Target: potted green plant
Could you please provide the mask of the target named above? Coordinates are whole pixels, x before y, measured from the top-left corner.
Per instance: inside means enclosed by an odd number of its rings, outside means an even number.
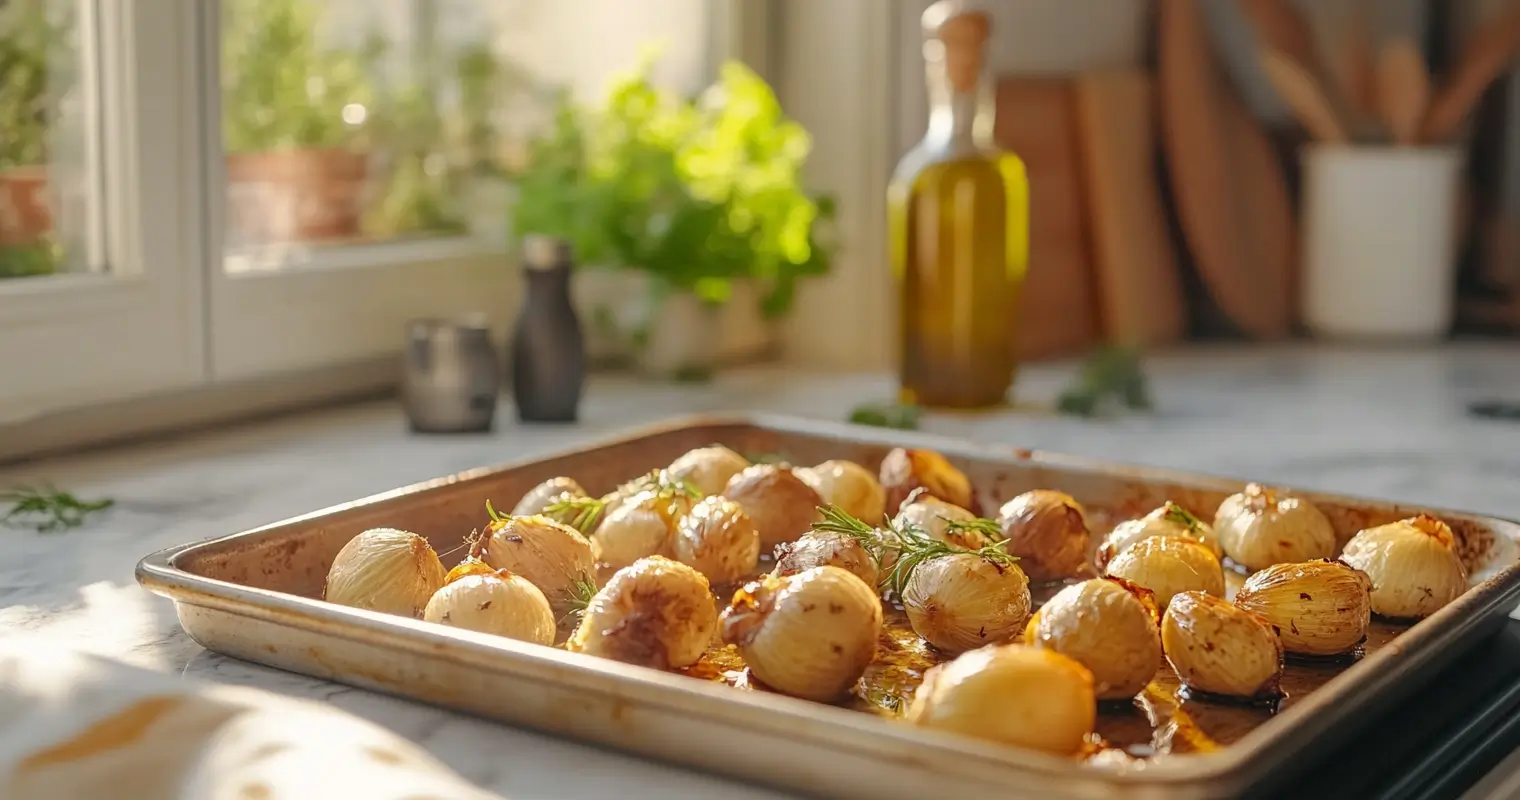
[[[445,132],[445,123],[431,94],[420,83],[411,82],[380,98],[371,117],[374,137],[382,152],[378,194],[364,210],[361,226],[365,235],[374,238],[392,238],[400,236],[463,234],[467,229],[459,196],[460,173],[448,161],[439,144]]]
[[[806,131],[783,114],[772,90],[760,77],[736,61],[723,65],[718,82],[693,101],[654,87],[646,64],[614,85],[604,104],[594,109],[561,108],[554,130],[538,142],[520,182],[517,220],[519,231],[562,236],[574,245],[579,262],[638,274],[644,285],[639,293],[619,286],[617,301],[591,311],[594,326],[622,331],[635,359],[649,372],[693,376],[711,371],[723,336],[723,312],[744,287],[757,290],[760,315],[770,321],[789,313],[799,279],[828,272],[833,248],[824,235],[834,210],[831,199],[808,194],[799,178],[810,144]]]
[[[507,145],[500,123],[505,113],[514,101],[532,101],[538,98],[537,84],[529,72],[518,64],[497,54],[487,41],[465,44],[453,54],[453,77],[459,91],[459,104],[449,135],[454,163],[463,176],[462,194],[467,200],[466,214],[472,234],[492,240],[504,240],[507,234],[506,222],[511,193]]]
[[[55,270],[59,254],[53,238],[53,216],[48,197],[49,124],[57,118],[59,87],[53,84],[59,76],[52,66],[67,55],[64,50],[71,27],[70,19],[49,18],[47,4],[41,0],[12,0],[0,5],[0,277],[46,274]]]
[[[363,136],[375,94],[369,70],[384,44],[374,37],[362,48],[326,47],[318,39],[321,6],[308,0],[223,0],[227,22],[222,44],[223,132],[226,145],[230,230],[239,241],[315,241],[350,238],[358,234],[362,191],[368,168],[368,145]]]

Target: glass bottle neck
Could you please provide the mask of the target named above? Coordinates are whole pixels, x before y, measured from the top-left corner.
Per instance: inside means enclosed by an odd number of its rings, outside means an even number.
[[[930,64],[927,69],[930,116],[925,142],[933,149],[987,149],[993,146],[994,105],[986,80],[978,80],[970,91],[956,91],[943,64]]]

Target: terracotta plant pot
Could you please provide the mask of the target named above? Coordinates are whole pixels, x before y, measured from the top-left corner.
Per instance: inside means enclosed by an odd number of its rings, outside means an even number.
[[[0,172],[0,246],[30,245],[41,241],[53,228],[52,212],[47,195],[48,184],[46,167],[22,167]]]
[[[339,148],[300,148],[228,155],[227,160],[229,238],[236,244],[257,244],[281,242],[312,242],[353,238],[358,235],[361,212],[361,196],[368,167],[368,155]]]

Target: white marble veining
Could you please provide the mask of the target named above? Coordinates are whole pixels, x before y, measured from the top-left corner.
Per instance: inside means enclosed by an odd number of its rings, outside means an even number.
[[[520,427],[505,412],[498,430],[490,435],[426,437],[406,433],[398,406],[387,403],[309,414],[179,440],[91,454],[0,471],[0,486],[46,479],[86,496],[114,496],[118,505],[80,530],[51,534],[0,530],[0,632],[24,630],[149,668],[329,701],[422,743],[466,777],[510,797],[677,796],[775,797],[773,793],[334,684],[240,662],[206,652],[182,634],[169,603],[138,588],[131,571],[142,554],[187,541],[225,534],[439,475],[556,449],[641,423],[687,412],[756,409],[837,421],[857,402],[888,397],[890,382],[881,376],[788,375],[774,368],[735,372],[710,385],[673,387],[612,378],[595,381],[578,427]],[[1147,366],[1158,409],[1154,414],[1093,421],[1014,411],[931,417],[924,427],[935,432],[1050,450],[1520,517],[1520,423],[1477,420],[1464,414],[1470,399],[1520,398],[1520,347],[1475,345],[1416,351],[1322,349],[1194,350],[1153,358]],[[1018,396],[1034,402],[1052,399],[1071,372],[1069,365],[1030,368],[1020,380]]]

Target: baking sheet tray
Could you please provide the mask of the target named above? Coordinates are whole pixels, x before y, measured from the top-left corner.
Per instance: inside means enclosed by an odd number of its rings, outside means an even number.
[[[1310,493],[1340,531],[1350,531],[1428,511],[1452,524],[1475,587],[1435,615],[1411,627],[1375,621],[1363,657],[1354,663],[1290,664],[1283,684],[1291,696],[1276,710],[1181,703],[1170,697],[1175,681],[1166,665],[1132,711],[1104,712],[1099,734],[1144,751],[1144,737],[1173,756],[1079,762],[919,729],[864,713],[644,668],[318,601],[328,565],[347,539],[370,527],[400,527],[427,536],[441,554],[458,548],[462,536],[482,525],[485,500],[508,508],[528,489],[551,476],[570,475],[594,494],[665,463],[689,449],[718,442],[744,453],[780,453],[797,465],[844,457],[872,467],[895,445],[937,449],[968,474],[990,506],[1032,488],[1057,488],[1076,496],[1094,516],[1094,534],[1170,499],[1206,516],[1242,482],[891,431],[751,415],[684,419],[548,458],[461,473],[238,534],[168,549],[143,559],[137,578],[150,590],[173,599],[184,630],[208,649],[255,662],[389,693],[747,780],[814,794],[856,797],[1107,797],[1118,789],[1137,797],[1216,797],[1288,778],[1317,751],[1352,734],[1372,711],[1401,700],[1420,681],[1497,629],[1520,596],[1520,525],[1490,517]]]

